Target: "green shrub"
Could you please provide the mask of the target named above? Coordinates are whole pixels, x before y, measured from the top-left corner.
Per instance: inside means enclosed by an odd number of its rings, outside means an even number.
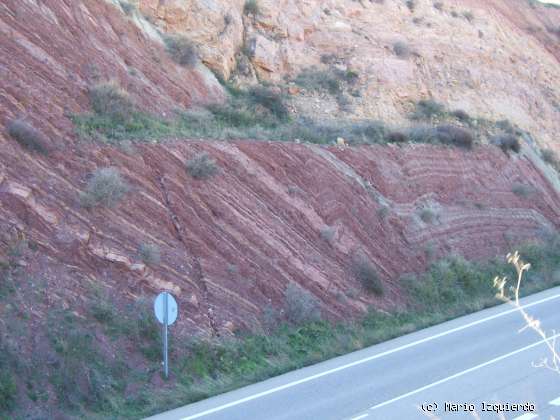
[[[474,21],[474,13],[473,15],[472,11],[463,11],[462,14],[463,17],[470,22]]]
[[[157,245],[153,244],[146,243],[142,243],[138,249],[138,255],[146,265],[155,265],[159,264],[161,260],[161,256],[160,249]]]
[[[359,252],[353,257],[353,270],[356,277],[367,291],[372,293],[378,296],[382,296],[384,293],[384,289],[383,284],[374,266],[370,261],[365,253]]]
[[[287,120],[289,114],[283,98],[280,94],[276,93],[270,88],[260,86],[251,88],[248,93],[250,100],[253,103],[264,107],[269,110],[271,114],[279,120]]]
[[[48,154],[48,142],[44,135],[29,123],[22,119],[17,119],[10,121],[7,125],[8,134],[22,146],[30,150],[44,154]]]
[[[436,214],[434,210],[430,208],[426,207],[420,211],[420,217],[424,222],[428,224],[432,224],[435,220],[436,218]]]
[[[446,113],[445,106],[437,101],[430,99],[426,100],[421,100],[417,102],[415,110],[410,116],[411,119],[416,120],[430,120],[437,117],[443,117]]]
[[[408,58],[410,55],[410,49],[407,43],[400,41],[398,41],[393,44],[393,50],[396,55],[401,58]]]
[[[259,14],[260,10],[257,0],[247,0],[244,5],[244,14],[248,15],[252,15],[255,16]]]
[[[115,313],[113,305],[105,301],[95,301],[91,308],[91,315],[99,322],[104,324],[108,324],[112,322],[115,318]]]
[[[457,313],[461,313],[461,307],[476,303],[474,298],[481,296],[488,299],[496,293],[492,290],[492,282],[488,280],[495,273],[486,273],[483,266],[478,267],[459,256],[451,256],[431,264],[428,272],[406,285],[410,292],[410,296],[414,296],[415,304],[434,313],[438,312],[445,313],[451,310]]]
[[[359,74],[355,71],[351,70],[347,70],[347,71],[343,73],[342,78],[348,83],[352,85],[356,83],[359,79]]]
[[[139,300],[133,304],[131,311],[131,317],[127,319],[126,326],[127,336],[132,339],[135,345],[148,360],[155,361],[160,360],[161,354],[161,345],[160,327],[153,315],[151,303],[144,300]]]
[[[438,143],[438,135],[434,127],[426,125],[419,125],[413,127],[409,129],[408,134],[408,140],[414,143]]]
[[[547,163],[554,167],[556,169],[560,168],[560,162],[555,152],[551,149],[542,149],[541,152],[542,159]]]
[[[388,206],[386,205],[382,205],[378,208],[377,213],[378,217],[383,220],[386,219],[389,214],[390,210]]]
[[[444,6],[443,2],[439,1],[437,1],[433,3],[433,7],[438,10],[441,11],[443,10]]]
[[[217,121],[226,127],[245,128],[254,126],[258,124],[259,120],[256,112],[246,108],[245,104],[241,103],[228,103],[226,104],[209,106],[209,109]],[[264,121],[268,126],[270,122]]]
[[[507,134],[503,134],[494,137],[491,141],[497,145],[506,153],[509,151],[512,151],[516,153],[519,153],[521,149],[521,144],[519,140],[515,135]]]
[[[416,1],[414,0],[406,0],[405,3],[408,8],[411,12],[414,12],[416,5]]]
[[[508,134],[518,136],[522,134],[520,130],[513,124],[509,120],[505,119],[496,122],[495,125],[498,128]]]
[[[332,244],[334,238],[336,233],[336,231],[333,227],[329,226],[325,226],[327,227],[322,228],[320,232],[320,234],[321,238],[330,244]]]
[[[16,400],[17,392],[17,387],[12,373],[8,370],[8,366],[0,366],[3,369],[0,369],[0,413],[4,413],[8,412],[14,408]]]
[[[454,110],[451,114],[452,115],[460,121],[465,123],[469,123],[473,120],[472,119],[469,114],[466,111],[459,109],[458,110]]]
[[[335,64],[338,59],[338,58],[336,54],[322,54],[320,57],[320,59],[321,63],[326,64]]]
[[[340,137],[346,138],[350,144],[375,144],[384,143],[387,138],[387,128],[382,121],[363,121],[354,123],[350,127],[350,133],[346,133],[342,132]]]
[[[193,178],[198,179],[207,179],[217,174],[219,170],[216,161],[208,155],[208,153],[205,152],[198,154],[191,159],[187,161],[186,165],[187,171]]]
[[[165,38],[165,42],[167,50],[175,62],[186,67],[195,67],[199,60],[197,47],[194,43],[184,36],[169,36]]]
[[[95,170],[89,180],[85,191],[81,193],[80,198],[81,205],[86,208],[91,208],[99,205],[103,205],[109,207],[114,207],[130,189],[129,185],[122,178],[118,169],[110,167]]]
[[[512,187],[512,192],[517,195],[524,198],[527,198],[535,194],[536,192],[535,188],[527,184],[515,183]]]
[[[126,91],[119,86],[116,81],[110,81],[97,84],[89,88],[89,96],[91,105],[95,113],[99,115],[106,116],[118,122],[125,122],[130,121],[136,109],[135,105]]]
[[[451,125],[443,125],[436,127],[436,131],[438,139],[441,143],[446,144],[454,145],[460,147],[468,148],[472,148],[474,141],[474,137],[471,131],[467,130],[463,128]]]
[[[294,81],[298,85],[309,90],[320,91],[326,91],[332,94],[336,94],[341,91],[340,79],[331,71],[321,71],[314,67],[312,67],[301,71]]]
[[[387,138],[390,143],[404,143],[408,141],[408,135],[401,131],[393,131],[388,134]]]
[[[264,327],[266,331],[271,332],[275,331],[278,327],[280,316],[281,316],[278,310],[275,309],[271,304],[267,304],[264,308],[262,312],[262,322]]]
[[[119,0],[119,4],[126,15],[131,15],[135,9],[136,8],[134,4],[129,3],[128,0]]]
[[[318,299],[309,292],[303,289],[295,283],[290,283],[287,287],[284,293],[284,309],[287,320],[294,325],[300,325],[306,322],[316,321],[316,320],[320,319],[320,311]]]

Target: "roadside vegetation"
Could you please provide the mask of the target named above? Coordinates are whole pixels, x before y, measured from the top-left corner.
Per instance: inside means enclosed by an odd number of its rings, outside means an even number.
[[[51,308],[48,318],[35,325],[38,336],[25,326],[34,321],[19,311],[25,301],[40,309],[48,295],[48,286],[39,279],[27,279],[17,262],[21,255],[31,252],[27,243],[13,243],[14,253],[1,265],[0,314],[6,324],[2,326],[2,348],[0,354],[0,411],[6,419],[23,416],[27,407],[34,406],[54,415],[63,413],[69,418],[138,418],[198,400],[390,339],[397,336],[499,303],[492,280],[495,276],[514,278],[515,270],[503,257],[476,264],[454,255],[433,261],[424,274],[404,274],[398,282],[410,297],[408,306],[397,312],[379,312],[372,308],[365,316],[350,322],[333,323],[325,318],[318,299],[310,292],[292,282],[285,289],[283,307],[264,307],[262,317],[264,328],[251,331],[237,330],[233,336],[210,339],[172,336],[170,361],[171,379],[161,387],[160,368],[160,330],[153,318],[150,302],[140,301],[125,305],[114,301],[110,293],[93,289],[80,299],[84,313],[76,313],[73,309]],[[521,293],[525,294],[560,284],[560,238],[554,237],[544,242],[527,244],[519,248],[525,260],[533,265],[523,281]],[[357,255],[352,262],[353,270],[362,283],[362,293],[383,293],[383,284],[365,256]],[[43,342],[44,351],[22,355],[18,350],[15,338],[28,343]],[[140,252],[152,259],[154,248]],[[18,291],[8,285],[18,282]],[[352,298],[358,298],[360,292],[355,291]]]

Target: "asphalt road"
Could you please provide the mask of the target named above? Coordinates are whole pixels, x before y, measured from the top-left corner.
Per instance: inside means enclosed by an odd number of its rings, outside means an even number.
[[[560,418],[560,374],[534,365],[544,358],[552,359],[550,352],[537,334],[529,329],[519,331],[524,325],[521,315],[511,305],[501,305],[388,341],[378,345],[283,375],[231,392],[149,418],[156,420],[260,420],[317,419],[321,420],[418,419],[516,419],[520,420]],[[560,288],[555,288],[521,300],[528,313],[539,319],[547,331],[556,330],[560,332]],[[499,415],[495,410],[506,408],[495,404],[527,404],[523,407],[513,407]],[[468,412],[474,408],[476,414]],[[446,402],[455,406],[445,406]]]

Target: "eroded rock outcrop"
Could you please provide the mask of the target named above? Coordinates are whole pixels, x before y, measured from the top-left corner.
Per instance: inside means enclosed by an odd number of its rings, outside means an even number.
[[[117,291],[123,296],[150,296],[163,288],[175,292],[183,309],[179,329],[217,333],[232,326],[252,328],[259,324],[264,306],[281,307],[286,284],[294,280],[320,299],[324,313],[334,319],[359,314],[371,304],[387,309],[400,306],[406,297],[397,280],[403,273],[423,271],[431,260],[454,252],[476,260],[503,252],[510,243],[545,234],[559,228],[560,199],[552,177],[527,155],[509,157],[496,147],[478,147],[473,151],[427,146],[345,148],[258,142],[188,142],[138,147],[132,156],[109,147],[82,149],[81,159],[61,153],[45,159],[4,150],[0,191],[0,225],[5,233],[16,228],[37,245],[36,260],[29,261],[28,272],[45,276],[64,301],[80,291],[86,278]],[[102,166],[119,167],[133,189],[115,209],[100,207],[87,211],[79,206],[78,194],[84,187],[88,170]],[[387,291],[381,299],[364,293],[352,270],[352,256],[364,251],[377,268]],[[195,180],[185,170],[184,161],[203,150],[218,160],[221,173],[208,180]],[[136,252],[141,243],[155,243],[162,251],[162,263],[146,267]],[[530,197],[519,196],[513,191],[519,183],[531,189]],[[432,220],[423,220],[422,213],[427,208],[434,214]]]
[[[260,14],[243,15],[243,2],[171,1],[140,1],[129,16],[117,3],[98,0],[25,2],[6,0],[0,7],[0,108],[3,123],[23,115],[54,144],[49,155],[32,154],[0,130],[0,220],[2,253],[16,238],[26,238],[35,249],[22,263],[28,275],[47,281],[50,301],[66,309],[86,300],[91,283],[113,291],[115,299],[134,299],[168,289],[175,293],[183,310],[177,329],[211,334],[259,325],[265,305],[280,307],[286,285],[294,280],[319,298],[325,315],[334,319],[360,314],[370,305],[387,309],[402,305],[406,298],[398,282],[400,274],[424,270],[430,259],[456,252],[475,259],[502,254],[510,243],[558,229],[560,206],[557,179],[526,145],[523,154],[509,156],[496,147],[476,147],[473,151],[433,146],[324,147],[290,143],[244,142],[199,142],[172,138],[166,143],[134,145],[128,149],[77,140],[71,115],[88,111],[87,87],[98,81],[117,78],[143,109],[165,117],[176,109],[223,100],[224,91],[204,65],[189,70],[174,63],[166,53],[158,30],[184,33],[201,44],[202,62],[226,77],[233,72],[240,49],[250,41],[249,75],[277,82],[321,61],[321,55],[330,54],[337,68],[357,71],[355,112],[344,117],[375,117],[399,122],[413,99],[432,96],[477,114],[508,118],[534,133],[541,142],[551,144],[558,129],[559,77],[554,47],[542,45],[548,34],[529,36],[522,30],[525,14],[533,25],[553,24],[558,15],[534,12],[519,1],[505,11],[505,2],[455,1],[444,12],[433,8],[432,1],[419,1],[414,14],[400,2],[310,1],[260,1]],[[108,166],[117,168],[133,188],[116,208],[81,208],[79,196],[93,170]],[[364,294],[350,267],[353,256],[359,252],[367,255],[379,272],[387,292],[380,298]],[[194,180],[185,169],[185,160],[204,150],[218,161],[221,173],[208,180]],[[294,102],[305,104],[319,117],[342,113],[332,99],[306,95],[304,89],[288,86]],[[141,243],[155,244],[162,251],[161,263],[147,265],[137,254]],[[394,55],[392,44],[405,39],[415,51],[407,61]],[[450,13],[472,7],[474,23]],[[514,193],[517,185],[525,186],[527,198]],[[420,217],[426,208],[433,214],[429,222]]]
[[[417,0],[412,10],[402,1],[372,1],[332,0],[328,1],[258,0],[258,14],[243,14],[243,2],[193,0],[189,1],[176,0],[164,2],[139,0],[140,10],[153,18],[156,25],[171,33],[182,33],[200,44],[204,61],[225,79],[235,74],[240,52],[248,54],[259,79],[283,84],[284,77],[292,78],[304,69],[314,66],[326,68],[325,60],[336,63],[340,70],[355,72],[360,76],[352,90],[359,92],[359,96],[347,95],[351,105],[345,113],[349,118],[365,117],[398,123],[403,122],[412,102],[422,98],[432,97],[444,102],[452,108],[461,108],[473,114],[496,120],[509,118],[554,148],[555,135],[560,129],[560,74],[557,70],[559,63],[560,10],[521,0],[459,0],[443,2],[441,7],[435,7],[433,0]],[[320,118],[332,118],[335,111],[314,96],[296,95],[303,108]],[[405,43],[413,53],[406,59],[396,57],[392,46],[399,41]]]

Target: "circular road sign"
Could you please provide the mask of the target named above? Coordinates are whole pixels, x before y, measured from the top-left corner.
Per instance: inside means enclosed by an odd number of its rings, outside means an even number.
[[[156,298],[154,304],[154,309],[155,315],[159,322],[163,324],[164,323],[165,305],[165,299],[167,296],[167,325],[171,325],[176,321],[178,313],[178,309],[177,302],[171,294],[167,292],[161,292]]]

